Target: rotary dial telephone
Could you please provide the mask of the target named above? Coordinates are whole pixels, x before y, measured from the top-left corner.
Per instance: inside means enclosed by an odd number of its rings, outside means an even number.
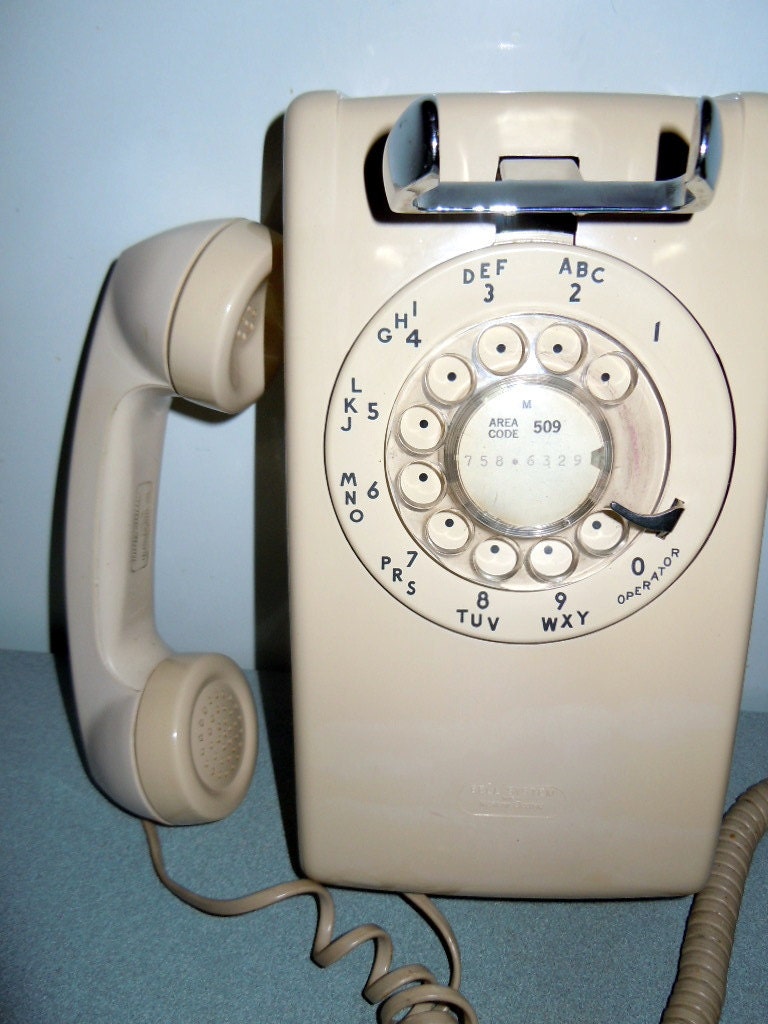
[[[709,876],[724,799],[747,647],[765,508],[768,461],[765,239],[768,217],[759,178],[768,159],[768,101],[752,94],[709,100],[624,96],[488,95],[354,100],[319,92],[298,98],[286,116],[284,243],[286,421],[293,688],[300,855],[307,874],[326,883],[422,893],[573,898],[670,895],[698,891]],[[246,792],[257,750],[250,690],[235,665],[221,655],[175,655],[155,633],[152,609],[154,517],[166,411],[173,393],[234,413],[256,400],[265,382],[263,324],[274,240],[262,226],[231,220],[177,229],[121,255],[107,283],[95,325],[80,404],[69,487],[67,578],[72,671],[85,750],[92,776],[110,797],[143,819],[187,825],[229,814]]]

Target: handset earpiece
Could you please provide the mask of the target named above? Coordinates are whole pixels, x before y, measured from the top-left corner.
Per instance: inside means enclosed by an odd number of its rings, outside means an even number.
[[[178,655],[169,650],[156,633],[153,605],[153,576],[156,505],[167,411],[176,394],[228,413],[237,413],[258,399],[265,383],[264,314],[273,243],[268,229],[241,219],[189,225],[161,234],[126,250],[113,267],[94,324],[77,414],[68,483],[65,568],[68,630],[74,693],[87,763],[96,782],[113,800],[134,813],[168,824],[189,824],[220,819],[235,809],[246,793],[255,763],[257,740],[256,719],[250,689],[238,667],[222,654]]]

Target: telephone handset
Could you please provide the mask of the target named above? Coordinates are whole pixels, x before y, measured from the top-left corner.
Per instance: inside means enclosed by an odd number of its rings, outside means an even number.
[[[263,387],[262,320],[272,253],[269,231],[242,219],[193,225],[165,233],[131,248],[119,258],[106,284],[91,339],[72,452],[66,535],[66,578],[71,666],[84,748],[93,777],[110,797],[135,814],[176,825],[220,819],[238,806],[249,785],[256,757],[256,725],[250,690],[237,665],[222,655],[179,655],[168,650],[157,635],[153,619],[153,577],[155,508],[166,415],[174,393],[231,414],[255,402]]]
[[[284,217],[288,503],[295,743],[300,854],[306,873],[327,883],[404,891],[535,897],[610,897],[688,893],[702,888],[710,870],[725,791],[748,639],[768,480],[767,351],[759,342],[768,316],[763,245],[768,218],[759,178],[768,157],[768,99],[753,94],[701,101],[663,97],[516,95],[356,100],[321,92],[299,98],[287,112]],[[117,260],[96,321],[73,450],[67,528],[67,589],[74,683],[86,754],[95,779],[116,801],[140,816],[172,824],[212,820],[234,809],[247,788],[257,747],[251,702],[239,671],[222,656],[179,657],[166,650],[152,625],[152,536],[165,411],[174,392],[234,413],[256,399],[263,385],[263,306],[272,248],[266,229],[237,221],[182,228],[137,246]]]

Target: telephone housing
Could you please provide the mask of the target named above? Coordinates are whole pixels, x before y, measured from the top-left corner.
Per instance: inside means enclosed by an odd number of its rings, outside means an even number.
[[[756,95],[723,96],[709,106],[708,182],[689,186],[690,208],[650,215],[627,207],[627,182],[655,183],[660,146],[680,138],[696,158],[695,101],[686,98],[572,95],[447,95],[414,109],[410,98],[348,99],[327,91],[298,98],[286,116],[284,240],[286,417],[292,662],[299,841],[303,869],[314,879],[349,886],[478,896],[593,897],[664,895],[696,891],[708,875],[722,811],[749,634],[766,498],[768,352],[760,340],[768,317],[764,249],[768,218],[759,180],[768,159],[768,100]],[[165,760],[163,732],[144,740],[163,811],[142,787],[142,743],[129,741],[147,674],[177,678],[193,671],[153,634],[150,582],[132,579],[151,569],[153,508],[167,396],[179,392],[236,412],[261,386],[227,404],[194,379],[206,349],[202,329],[177,371],[164,359],[144,358],[129,390],[150,404],[151,468],[142,467],[126,421],[117,425],[131,480],[111,485],[124,471],[85,442],[120,404],[117,387],[95,419],[78,421],[67,540],[68,598],[75,687],[88,760],[101,787],[130,810],[163,821],[199,821],[217,817],[218,769],[181,800],[167,791],[208,770],[198,750]],[[167,264],[164,301],[176,311],[156,326],[171,354],[185,318],[177,314],[212,239],[244,235],[226,266],[249,268],[234,305],[209,286],[186,319],[227,320],[223,334],[243,333],[240,313],[269,273],[270,236],[236,224],[202,231],[190,252]],[[157,697],[172,724],[234,692],[223,716],[239,730],[232,802],[243,796],[256,750],[248,700],[226,663],[203,661],[190,697]],[[131,334],[113,282],[100,317],[113,338]],[[568,209],[552,180],[569,195],[595,196],[577,183],[602,182],[601,209]],[[496,203],[499,180],[539,198],[524,213]],[[419,212],[431,194],[471,197],[465,212]],[[133,673],[127,698],[104,708],[102,677],[118,689],[123,671]],[[429,112],[439,111],[439,152],[417,144]],[[106,586],[112,543],[128,567],[121,587]],[[425,171],[401,188],[394,150]],[[113,373],[114,348],[91,377],[91,391]],[[264,295],[244,320],[257,336]],[[103,614],[103,593],[124,595]],[[76,503],[96,510],[84,526]],[[139,273],[126,294],[147,287]]]

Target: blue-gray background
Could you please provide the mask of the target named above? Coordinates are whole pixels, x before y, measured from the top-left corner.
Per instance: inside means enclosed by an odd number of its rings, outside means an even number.
[[[0,8],[0,139],[0,231],[0,647],[45,651],[49,644],[49,551],[57,464],[72,384],[95,299],[109,263],[127,245],[180,222],[230,215],[260,218],[262,153],[267,130],[296,94],[329,87],[354,95],[485,90],[553,90],[718,94],[739,90],[768,91],[768,6],[761,0],[648,0],[642,4],[625,0],[486,0],[481,5],[449,0],[354,2],[178,0],[125,2],[6,0]],[[254,665],[254,415],[250,411],[228,423],[210,423],[176,412],[170,423],[160,511],[157,584],[158,623],[167,642],[178,649],[221,649],[248,667]],[[768,575],[762,573],[748,670],[745,707],[768,708]],[[269,593],[269,566],[258,569]]]

